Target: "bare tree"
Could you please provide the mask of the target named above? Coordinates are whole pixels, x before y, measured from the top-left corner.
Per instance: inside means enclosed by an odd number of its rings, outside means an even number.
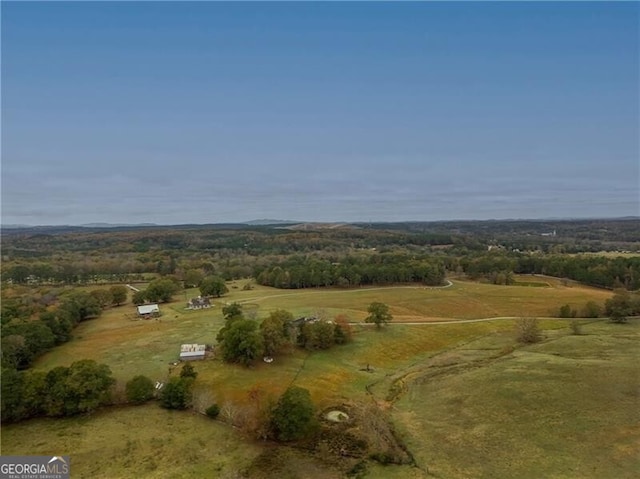
[[[226,422],[234,426],[238,426],[239,419],[240,413],[239,408],[230,401],[225,401],[222,405],[220,412],[220,417]]]
[[[538,318],[524,317],[517,320],[515,329],[516,331],[516,339],[522,343],[534,343],[539,342],[542,338],[538,323]]]
[[[208,387],[197,387],[193,392],[193,409],[199,413],[204,414],[208,407],[215,403],[215,396]]]

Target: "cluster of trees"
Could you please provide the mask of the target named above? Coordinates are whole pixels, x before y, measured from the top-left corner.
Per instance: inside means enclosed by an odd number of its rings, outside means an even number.
[[[613,322],[622,323],[626,322],[628,317],[640,315],[640,294],[636,293],[631,293],[623,289],[620,289],[615,292],[614,296],[605,302],[605,313]]]
[[[233,303],[224,307],[222,311],[225,318],[225,324],[218,333],[217,338],[223,359],[228,362],[239,363],[248,366],[254,361],[264,356],[275,356],[289,352],[294,345],[310,350],[327,349],[336,344],[344,344],[352,340],[352,330],[345,316],[337,316],[334,321],[315,319],[311,321],[303,319],[295,321],[291,313],[284,310],[278,310],[274,311],[260,323],[254,320],[245,318],[240,304]]]
[[[441,260],[425,255],[419,257],[402,253],[383,253],[375,255],[348,255],[338,261],[306,256],[293,256],[283,261],[267,266],[256,268],[254,275],[258,283],[279,288],[301,288],[327,286],[349,287],[364,285],[418,282],[427,285],[441,285],[445,276],[444,264]]]
[[[567,304],[560,307],[557,314],[561,318],[598,318],[604,316],[609,318],[614,322],[622,323],[626,322],[629,316],[636,316],[640,315],[640,294],[630,292],[624,289],[617,289],[612,297],[605,301],[604,307],[594,301],[588,301],[582,308],[578,309]]]
[[[26,371],[19,371],[9,368],[2,368],[2,387],[1,406],[2,422],[14,422],[40,416],[58,417],[89,413],[101,406],[113,404],[112,388],[115,383],[110,369],[107,365],[99,364],[92,360],[80,360],[67,367],[57,367],[48,372]],[[197,374],[190,364],[185,364],[179,377],[172,377],[159,394],[161,406],[170,409],[186,409],[191,403],[193,383]],[[126,401],[131,404],[141,404],[156,397],[155,383],[146,376],[139,375],[127,382],[125,387]]]
[[[110,390],[115,382],[110,369],[107,365],[99,364],[92,360],[80,360],[67,367],[57,367],[47,372],[29,371],[23,372],[10,368],[2,368],[1,422],[13,422],[25,419],[42,416],[61,417],[93,412],[97,408],[110,402]]]
[[[176,276],[170,275],[164,277],[158,278],[150,282],[146,289],[135,292],[132,299],[133,303],[137,305],[143,304],[147,302],[157,303],[162,302],[170,302],[175,294],[182,289],[180,282]],[[185,287],[194,286],[193,282],[198,281],[195,285],[199,287],[202,296],[214,296],[219,297],[228,292],[224,279],[214,275],[204,276],[197,270],[190,270],[188,279],[183,280]]]
[[[160,395],[160,402],[161,406],[167,409],[171,409],[184,410],[191,406],[191,402],[193,397],[193,384],[198,374],[190,363],[185,363],[178,377],[171,377],[161,390]]]
[[[468,255],[461,258],[446,258],[448,270],[464,272],[468,277],[475,278],[484,277],[497,284],[511,284],[513,280],[512,273],[523,274],[541,274],[570,279],[594,286],[608,288],[624,288],[630,290],[640,289],[640,256],[634,257],[579,256],[559,255],[536,255],[517,253],[509,253],[490,252],[480,255]]]
[[[202,296],[213,296],[220,297],[228,292],[228,289],[225,283],[224,279],[218,276],[211,275],[203,278],[197,285],[199,289]]]
[[[12,368],[2,368],[1,403],[1,422],[14,422],[36,417],[59,417],[90,413],[102,406],[123,403],[138,405],[158,397],[161,407],[182,410],[192,406],[193,386],[197,373],[191,364],[185,362],[179,376],[171,377],[158,394],[154,381],[143,375],[135,376],[125,384],[125,399],[121,398],[114,390],[115,381],[109,366],[90,360],[80,360],[67,367],[57,367],[47,372],[33,371],[18,371]]]
[[[319,431],[319,423],[317,417],[317,410],[307,389],[291,385],[275,402],[271,397],[265,397],[262,391],[256,388],[249,390],[248,395],[252,405],[242,421],[241,426],[245,432],[252,433],[263,439],[270,438],[284,442],[302,440]],[[218,418],[222,412],[223,419],[237,426],[238,412],[230,404],[226,404],[221,407],[214,403],[204,409],[204,413],[212,419]]]
[[[353,333],[352,328],[345,315],[337,315],[333,321],[328,321],[321,318],[316,318],[309,322],[305,322],[297,326],[289,326],[289,335],[299,347],[309,350],[317,350],[328,349],[335,345],[345,344],[352,341]]]
[[[303,388],[293,386],[287,389],[279,399],[276,405],[270,413],[271,427],[274,437],[281,441],[291,441],[303,439],[317,430],[318,424],[316,417],[316,410],[308,390]]]
[[[152,280],[146,289],[138,291],[133,294],[132,302],[138,306],[147,302],[157,303],[162,302],[167,302],[171,301],[173,297],[181,288],[180,284],[175,278],[169,277],[165,277]]]
[[[73,291],[60,297],[58,307],[53,310],[43,310],[39,315],[39,319],[34,320],[23,312],[10,306],[8,311],[3,310],[1,331],[2,359],[2,366],[11,368],[22,369],[29,367],[33,360],[40,355],[55,346],[70,340],[73,328],[80,322],[90,318],[98,317],[105,308],[125,302],[127,297],[127,289],[123,286],[117,285],[107,289],[102,289],[88,292],[82,291]]]
[[[603,307],[599,304],[594,301],[589,301],[579,310],[568,304],[566,304],[560,307],[558,313],[558,317],[563,318],[574,318],[578,317],[587,318],[597,318],[602,316],[603,312]]]

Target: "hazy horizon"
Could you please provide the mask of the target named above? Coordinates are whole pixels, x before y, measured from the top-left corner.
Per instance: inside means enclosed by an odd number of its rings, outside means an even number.
[[[2,224],[77,225],[90,223],[171,224],[239,223],[264,218],[312,222],[368,222],[627,217],[639,215],[639,5],[635,3],[252,3],[62,3],[2,2]]]
[[[138,223],[116,222],[101,222],[79,223],[74,224],[68,223],[48,224],[44,223],[38,224],[0,223],[1,227],[23,227],[27,228],[48,227],[112,227],[179,226],[187,226],[191,225],[200,226],[224,224],[254,225],[299,224],[343,224],[390,223],[431,223],[482,222],[518,222],[522,221],[529,222],[583,221],[614,220],[640,220],[640,216],[636,215],[623,216],[599,217],[592,216],[578,217],[515,218],[450,218],[427,220],[419,220],[415,219],[392,221],[359,220],[349,221],[307,221],[303,219],[294,220],[257,218],[249,220],[244,220],[209,223]]]

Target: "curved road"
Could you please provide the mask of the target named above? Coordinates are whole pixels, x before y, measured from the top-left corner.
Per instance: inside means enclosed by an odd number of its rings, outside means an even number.
[[[421,321],[417,322],[413,321],[393,321],[386,324],[390,325],[394,324],[401,325],[433,325],[454,324],[469,323],[484,322],[500,320],[508,320],[519,319],[523,316],[511,316],[509,317],[493,317],[474,319],[456,319],[436,321]],[[536,317],[537,319],[544,320],[560,320],[564,319],[568,320],[575,319],[587,319],[585,318],[566,318],[544,317]],[[374,323],[353,322],[348,323],[354,325],[360,324],[369,325]]]

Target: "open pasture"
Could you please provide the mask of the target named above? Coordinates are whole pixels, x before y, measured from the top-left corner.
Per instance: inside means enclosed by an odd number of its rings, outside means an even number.
[[[206,389],[217,402],[244,402],[250,387],[258,387],[265,395],[277,395],[292,383],[309,389],[320,408],[345,402],[369,402],[364,387],[369,386],[375,400],[387,406],[397,430],[416,460],[418,467],[369,465],[367,478],[567,477],[572,478],[633,477],[638,466],[640,381],[637,372],[639,324],[616,325],[602,321],[583,321],[583,335],[572,336],[565,321],[542,320],[545,340],[537,345],[516,346],[510,319],[480,323],[440,325],[398,325],[381,332],[363,326],[351,345],[315,353],[298,352],[282,360],[248,369],[215,361],[196,362],[198,390]],[[167,412],[152,404],[141,407],[109,409],[90,417],[59,420],[35,420],[3,428],[3,453],[50,453],[51,443],[74,452],[73,463],[79,477],[129,477],[132,471],[142,477],[177,477],[200,476],[229,477],[247,467],[251,477],[269,477],[259,474],[260,457],[272,457],[267,445],[248,441],[235,430],[190,413]],[[304,452],[286,448],[283,453],[295,468],[287,477],[342,477]],[[368,363],[375,371],[361,371]],[[394,396],[394,385],[403,384]]]
[[[162,316],[159,320],[134,320],[134,307],[130,304],[108,310],[99,318],[81,323],[75,332],[73,340],[42,356],[35,365],[35,369],[46,370],[86,357],[109,365],[117,379],[123,382],[139,373],[161,382],[180,371],[169,364],[177,360],[180,343],[215,343],[215,337],[223,322],[221,310],[225,303],[237,301],[247,306],[246,310],[259,319],[278,308],[288,309],[296,315],[323,313],[329,316],[344,312],[355,322],[363,321],[369,302],[380,301],[388,303],[396,320],[427,322],[431,320],[548,314],[549,310],[566,303],[580,305],[589,300],[603,302],[610,292],[584,287],[564,287],[553,283],[550,287],[500,286],[455,281],[451,287],[439,289],[409,287],[365,288],[354,290],[280,290],[259,286],[245,291],[239,281],[226,297],[215,299],[213,309],[186,311],[184,298],[198,295],[196,290],[189,291],[178,300],[161,306]],[[446,469],[448,449],[441,449],[441,459],[432,457],[434,436],[421,436],[434,428],[420,404],[430,404],[422,385],[414,387],[410,380],[419,376],[422,365],[447,361],[447,355],[466,357],[461,351],[470,344],[492,357],[508,356],[514,344],[513,319],[497,319],[483,322],[440,324],[394,324],[378,332],[372,325],[354,325],[355,337],[352,343],[325,351],[310,352],[297,350],[268,364],[259,362],[250,368],[226,364],[215,357],[193,363],[198,375],[194,392],[199,408],[215,402],[222,406],[223,414],[234,415],[251,406],[250,390],[259,391],[263,399],[276,399],[290,384],[308,388],[319,410],[345,403],[367,403],[373,399],[388,410],[419,464],[458,477],[481,472],[475,463],[452,470]],[[38,420],[12,426],[2,439],[12,452],[32,451],[32,441],[39,435],[28,428],[41,428],[45,437],[63,425],[83,421],[78,433],[63,433],[64,447],[76,452],[74,459],[82,473],[79,477],[102,477],[96,472],[103,463],[94,458],[102,442],[119,446],[106,446],[106,457],[116,458],[111,466],[105,466],[111,477],[127,477],[126,469],[134,460],[142,477],[184,477],[204,471],[220,471],[215,477],[225,477],[228,463],[220,457],[203,459],[202,455],[217,438],[200,436],[216,434],[219,425],[188,413],[169,413],[149,404],[143,407],[106,410],[91,418],[79,418],[62,421]],[[387,467],[370,465],[368,477],[425,477],[425,469],[402,466]],[[172,423],[202,421],[203,432],[166,435],[166,420],[156,416],[163,414],[176,419]],[[247,466],[264,451],[237,435],[233,441],[241,442],[236,469]],[[541,322],[546,338],[552,342],[569,334],[567,321],[549,319]],[[322,470],[318,463],[305,472],[305,465],[316,460],[299,452],[287,450],[302,472],[290,477],[315,477],[308,472]],[[160,452],[171,448],[192,461],[176,460],[167,473],[168,461],[154,457],[156,442]],[[395,401],[390,395],[397,378],[406,376],[409,393]],[[495,408],[481,397],[476,397],[477,408]],[[534,348],[517,349],[512,358],[517,360]],[[469,382],[478,395],[487,384]],[[571,398],[579,397],[579,391],[570,391]],[[129,434],[136,428],[144,429],[143,433]],[[439,431],[441,441],[449,432]],[[494,381],[490,376],[482,376],[483,381]],[[449,406],[444,402],[438,407],[442,410]],[[224,434],[238,434],[229,429]],[[145,412],[134,418],[136,411]]]
[[[599,321],[583,325],[583,335],[559,334],[539,344],[518,348],[513,352],[480,365],[464,364],[464,355],[473,347],[478,351],[499,345],[499,336],[492,337],[479,344],[457,348],[449,359],[452,366],[450,373],[434,374],[434,368],[417,370],[394,406],[392,416],[421,468],[436,477],[461,478],[519,477],[524,478],[633,478],[640,469],[640,378],[638,371],[640,324],[618,325]],[[452,367],[458,360],[461,367]]]
[[[371,302],[378,301],[388,304],[394,317],[399,321],[420,321],[445,318],[470,319],[497,317],[537,316],[542,317],[554,316],[561,305],[568,304],[579,309],[588,301],[602,303],[611,296],[610,291],[578,285],[562,286],[558,280],[536,277],[533,281],[548,283],[549,287],[504,286],[464,281],[454,281],[451,287],[435,288],[412,286],[369,287],[354,289],[328,289],[282,290],[259,286],[251,291],[232,292],[230,300],[258,305],[261,311],[268,311],[279,308],[287,309],[297,314],[313,314],[321,309],[330,314],[345,313],[355,320],[363,320],[367,315],[366,309]],[[527,277],[517,279],[526,281]]]
[[[365,288],[350,290],[329,289],[313,290],[280,290],[259,285],[248,291],[232,287],[229,294],[213,301],[214,308],[190,312],[185,309],[186,298],[197,295],[197,290],[190,290],[173,303],[160,305],[163,314],[160,320],[135,320],[135,309],[131,304],[109,309],[99,318],[82,322],[74,332],[74,339],[42,356],[35,364],[36,369],[47,369],[60,365],[67,365],[78,359],[92,359],[109,364],[118,378],[126,379],[135,374],[145,374],[151,377],[162,377],[168,373],[170,362],[177,360],[180,344],[186,343],[214,344],[216,335],[223,324],[221,308],[227,302],[238,301],[259,318],[265,317],[270,311],[280,308],[289,310],[295,315],[312,315],[321,312],[330,317],[343,313],[353,321],[363,321],[367,314],[366,309],[373,300],[388,303],[396,321],[427,321],[435,319],[469,319],[491,317],[549,316],[563,304],[567,303],[579,308],[589,300],[601,303],[610,296],[610,292],[586,287],[568,287],[536,288],[512,286],[501,286],[455,281],[450,288],[435,289],[412,287]],[[391,337],[402,332],[393,325],[389,334],[379,339],[389,343],[389,351],[398,340]],[[427,347],[421,344],[414,348],[403,345],[401,354],[408,358]],[[462,325],[465,331],[472,332],[471,325]],[[237,282],[231,286],[242,286],[244,282]],[[366,359],[369,352],[358,355]]]
[[[261,453],[262,447],[246,440],[231,427],[196,414],[163,410],[156,403],[142,406],[110,409],[98,412],[90,417],[81,417],[62,419],[37,419],[14,425],[2,426],[2,455],[34,455],[71,454],[71,477],[88,479],[141,477],[148,478],[196,478],[201,477],[238,478],[238,471],[249,465],[253,459]]]
[[[214,300],[214,308],[196,311],[186,311],[185,298],[197,295],[197,290],[191,290],[172,303],[161,305],[162,317],[158,320],[133,320],[136,311],[131,304],[107,310],[100,318],[83,322],[75,331],[73,340],[56,348],[38,359],[34,369],[46,370],[84,358],[106,363],[110,366],[116,378],[125,381],[138,374],[144,374],[155,380],[164,381],[175,369],[169,364],[177,360],[180,344],[189,343],[214,344],[216,335],[223,324],[222,307],[227,302],[237,301],[245,305],[247,311],[261,318],[277,308],[289,309],[296,315],[324,313],[331,317],[342,312],[355,321],[362,321],[367,315],[366,308],[372,300],[388,303],[396,321],[428,321],[432,319],[478,318],[495,316],[548,315],[549,309],[558,307],[566,302],[578,305],[588,300],[603,301],[610,293],[592,288],[555,286],[548,288],[535,288],[456,282],[449,288],[435,289],[411,287],[367,288],[352,290],[280,290],[260,286],[248,291],[242,290],[243,282],[231,283],[230,293],[224,297]],[[246,400],[247,391],[255,386],[269,394],[278,395],[292,383],[309,388],[317,401],[331,401],[357,393],[362,394],[364,385],[402,365],[477,336],[512,329],[512,320],[496,320],[480,323],[423,326],[393,325],[383,332],[375,332],[371,326],[356,326],[356,338],[352,344],[321,352],[297,351],[270,364],[258,363],[250,369],[225,364],[216,358],[194,363],[200,375],[199,383],[206,385],[217,402]],[[368,365],[375,369],[374,373],[360,371]]]

